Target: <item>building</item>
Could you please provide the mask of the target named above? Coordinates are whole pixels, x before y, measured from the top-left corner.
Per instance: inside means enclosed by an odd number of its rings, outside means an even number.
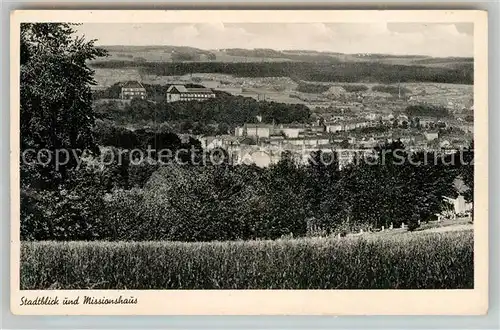
[[[300,133],[304,131],[304,129],[293,127],[281,127],[280,130],[287,138],[298,138]]]
[[[274,125],[270,124],[245,124],[241,127],[237,127],[235,131],[235,135],[239,137],[243,136],[248,137],[265,138],[269,138],[271,134],[272,134],[274,129]]]
[[[201,101],[216,97],[215,93],[210,89],[205,87],[201,88],[188,88],[183,85],[171,85],[167,90],[167,102],[185,101],[189,101],[196,100]]]
[[[147,97],[146,89],[145,88],[140,82],[136,81],[128,81],[121,86],[121,91],[120,98],[123,99],[146,99]]]
[[[471,204],[473,203],[467,203],[462,195],[460,195],[456,198],[444,197],[444,201],[450,204],[453,208],[453,212],[457,215],[462,215],[472,210],[473,205]]]
[[[377,119],[378,117],[378,115],[374,113],[369,113],[365,115],[365,119],[367,120],[371,120],[372,121]]]
[[[400,114],[399,116],[398,114],[397,120],[401,122],[403,121],[407,121],[408,123],[409,119],[408,116],[404,115],[405,114]]]
[[[438,139],[438,133],[436,132],[425,132],[424,135],[427,141],[431,141],[437,139]]]
[[[204,136],[199,138],[202,148],[206,150],[210,150],[218,148],[228,149],[232,147],[238,146],[240,143],[240,138],[229,135],[220,135],[218,136]]]
[[[337,124],[333,123],[335,124],[326,124],[326,131],[329,133],[336,133],[342,131],[343,131],[343,127],[341,123]]]

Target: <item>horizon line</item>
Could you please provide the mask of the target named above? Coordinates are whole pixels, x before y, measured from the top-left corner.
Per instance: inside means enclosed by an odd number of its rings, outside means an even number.
[[[322,53],[326,54],[331,53],[341,55],[357,55],[362,54],[375,55],[396,56],[413,57],[436,58],[444,58],[442,59],[450,58],[473,59],[475,57],[467,56],[452,55],[450,56],[435,56],[420,54],[411,54],[389,53],[374,53],[366,52],[348,53],[332,51],[325,50],[303,49],[285,49],[263,48],[242,48],[238,47],[228,48],[212,48],[208,49],[185,45],[185,46],[166,44],[159,44],[137,45],[111,44],[107,44],[105,45],[94,45],[101,48],[106,47],[170,47],[174,47],[183,48],[181,47],[196,49],[206,51],[214,51],[234,49],[250,50],[271,50],[279,52],[294,51],[304,51]]]

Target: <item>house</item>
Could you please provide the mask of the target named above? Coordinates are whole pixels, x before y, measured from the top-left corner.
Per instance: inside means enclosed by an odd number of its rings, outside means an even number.
[[[451,147],[451,143],[447,140],[443,140],[445,141],[441,141],[439,145],[441,149],[442,148],[449,148]]]
[[[474,129],[474,127],[472,123],[462,123],[464,124],[456,125],[456,127],[462,130],[467,133],[473,133]]]
[[[428,117],[422,117],[424,118],[419,118],[419,122],[422,127],[429,127],[431,125],[435,124],[436,120],[436,119]]]
[[[273,131],[274,127],[274,125],[270,124],[245,124],[241,127],[237,127],[235,130],[235,135],[239,137],[243,136],[247,137],[265,138],[269,138]]]
[[[427,141],[431,141],[437,139],[438,139],[438,133],[436,132],[425,132],[424,134],[424,138],[425,137]]]
[[[443,197],[444,201],[450,204],[453,208],[453,212],[457,215],[461,215],[471,211],[473,206],[472,203],[467,203],[462,195],[459,195],[457,198]]]
[[[188,88],[183,85],[171,85],[167,90],[167,102],[186,101],[198,100],[199,101],[205,100],[216,97],[215,93],[211,89],[203,87],[204,88]]]
[[[408,116],[404,115],[405,114],[400,114],[399,116],[398,114],[397,120],[401,122],[403,121],[407,121],[407,123],[409,119]]]
[[[210,150],[218,148],[222,148],[228,150],[237,146],[241,143],[238,138],[230,135],[220,135],[218,136],[206,136],[199,138],[202,148],[206,150]]]
[[[279,130],[282,133],[288,138],[297,138],[299,137],[299,133],[303,132],[304,130],[303,128],[295,127],[280,127]]]
[[[342,131],[342,127],[343,128],[341,124],[326,124],[326,131],[329,133],[334,133]]]
[[[122,99],[146,99],[147,95],[145,87],[139,82],[137,81],[128,81],[121,86],[121,90],[120,97]]]
[[[325,128],[323,125],[313,125],[308,127],[307,127],[306,131],[318,133],[324,132]]]
[[[367,114],[366,114],[364,118],[367,120],[373,121],[377,119],[378,117],[378,115],[374,113],[369,113]]]

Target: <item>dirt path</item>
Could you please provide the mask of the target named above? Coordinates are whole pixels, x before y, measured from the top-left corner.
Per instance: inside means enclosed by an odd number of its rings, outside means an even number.
[[[417,232],[421,233],[439,232],[458,231],[469,230],[473,229],[473,224],[458,224],[460,225],[438,227],[427,229],[420,231]]]

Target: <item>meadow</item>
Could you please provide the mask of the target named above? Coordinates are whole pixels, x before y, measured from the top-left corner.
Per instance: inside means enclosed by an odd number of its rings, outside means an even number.
[[[23,242],[21,248],[21,289],[461,289],[474,287],[473,246],[473,230],[438,233],[407,233],[399,235],[367,235],[339,238],[335,237],[245,241],[189,243],[177,242],[57,242],[51,241]]]

